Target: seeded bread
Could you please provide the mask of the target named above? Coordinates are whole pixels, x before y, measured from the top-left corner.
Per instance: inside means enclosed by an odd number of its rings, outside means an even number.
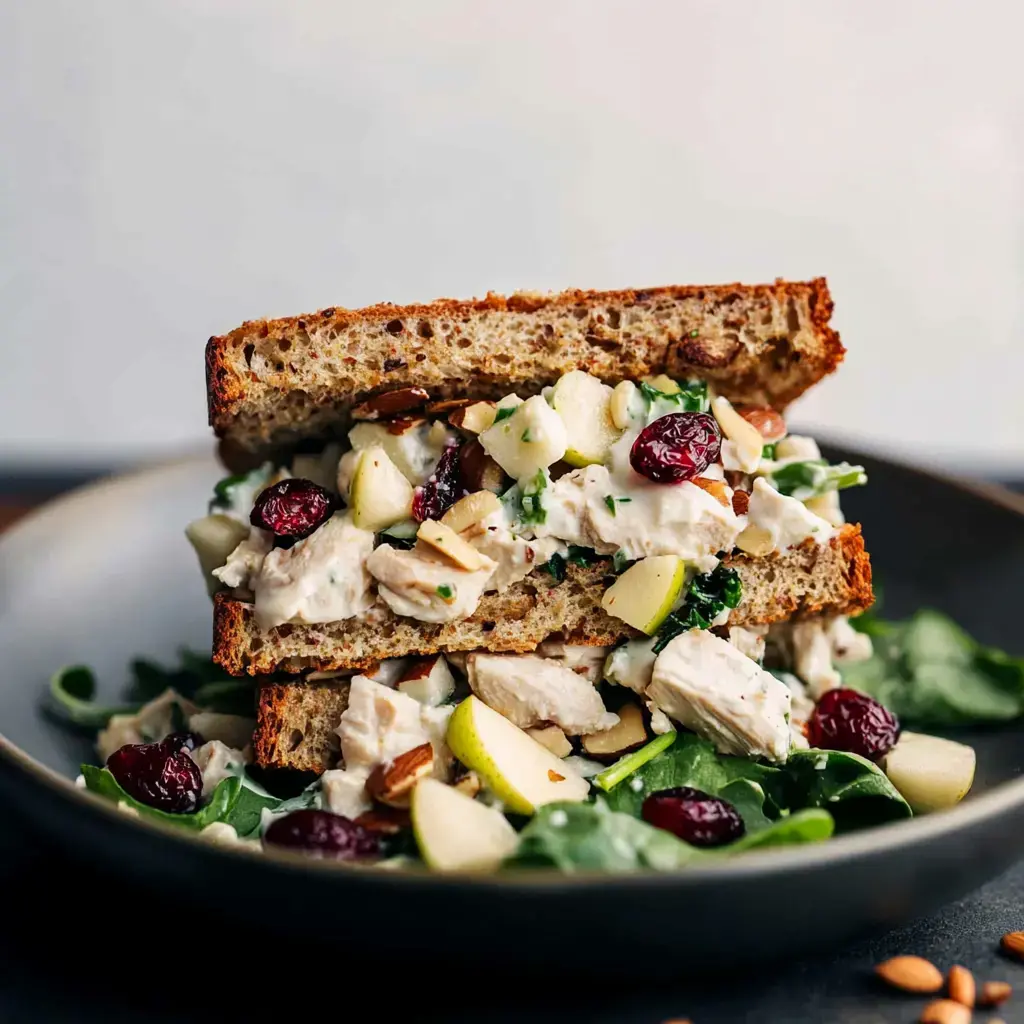
[[[348,406],[385,391],[415,386],[425,389],[432,398],[495,398],[511,392],[535,393],[570,369],[581,368],[610,382],[664,372],[676,378],[702,377],[732,401],[783,407],[837,366],[845,353],[838,336],[828,325],[833,306],[824,278],[807,282],[764,285],[675,286],[608,292],[570,290],[556,295],[525,293],[467,301],[443,299],[424,305],[379,305],[354,311],[336,307],[300,317],[248,322],[226,335],[209,339],[206,351],[209,418],[229,462],[305,439],[330,436],[346,426]]]
[[[254,758],[259,766],[321,772],[332,766],[338,759],[340,748],[335,730],[348,703],[349,683],[344,678],[294,684],[268,684],[261,687],[258,705],[258,723],[253,739]]]
[[[588,567],[569,565],[565,581],[557,582],[540,569],[500,594],[485,594],[476,612],[467,619],[445,624],[433,624],[395,615],[379,604],[371,621],[348,620],[318,625],[287,624],[262,632],[255,621],[252,606],[222,593],[215,597],[213,660],[232,675],[366,668],[386,658],[478,649],[511,652],[530,652],[554,633],[573,644],[607,645],[639,633],[602,611],[601,601],[612,566],[605,560]],[[755,557],[736,552],[724,561],[740,574],[744,598],[729,620],[733,624],[760,624],[821,614],[848,614],[868,608],[873,600],[870,565],[859,526],[847,524],[828,545],[818,546],[811,541],[775,555]]]

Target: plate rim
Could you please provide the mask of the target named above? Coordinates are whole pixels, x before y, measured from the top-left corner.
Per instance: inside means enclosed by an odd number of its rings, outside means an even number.
[[[381,870],[318,859],[283,850],[226,846],[202,840],[198,833],[123,812],[109,801],[80,787],[60,772],[28,754],[0,730],[0,756],[23,780],[46,789],[54,796],[105,816],[110,824],[144,832],[212,855],[258,861],[272,870],[299,871],[387,886],[421,885],[424,881],[439,888],[473,886],[480,890],[497,889],[527,891],[561,889],[576,891],[612,885],[638,888],[687,885],[769,878],[801,870],[821,870],[883,852],[902,851],[935,841],[1024,807],[1024,776],[996,784],[990,791],[948,810],[873,827],[812,844],[751,851],[739,857],[662,872],[642,871],[621,874],[593,871],[567,873],[529,870],[488,873],[458,872],[443,874],[418,866]],[[0,550],[82,502],[125,483],[159,477],[170,470],[215,463],[212,453],[179,456],[103,477],[76,488],[32,510],[0,536]],[[865,457],[968,494],[1002,508],[1024,519],[1024,496],[999,484],[976,480],[968,481],[864,450]],[[823,439],[823,443],[857,455],[858,449]]]

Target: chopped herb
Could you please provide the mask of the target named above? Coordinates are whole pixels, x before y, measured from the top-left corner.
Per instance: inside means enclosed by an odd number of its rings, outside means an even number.
[[[801,501],[821,496],[830,491],[866,484],[867,477],[863,467],[842,463],[831,465],[821,459],[786,463],[774,470],[767,480],[781,493]]]
[[[761,456],[762,459],[767,460],[775,460],[776,456],[776,443],[771,443],[763,446]]]
[[[521,442],[526,443],[532,442],[532,438],[531,433],[529,427],[522,432],[521,438]]]
[[[452,586],[448,584],[441,584],[436,589],[437,595],[445,601],[450,603],[454,597],[454,590]]]
[[[542,564],[540,568],[547,573],[557,582],[563,582],[566,576],[566,559],[557,552],[552,554],[548,561]]]
[[[620,548],[613,554],[613,570],[616,574],[620,574],[633,563],[628,554],[624,549]]]
[[[694,380],[678,384],[679,391],[670,393],[660,391],[645,382],[640,382],[639,389],[647,404],[649,414],[660,407],[659,415],[671,410],[671,407],[676,407],[677,411],[706,412],[710,406],[706,382]]]
[[[525,524],[543,524],[546,520],[546,511],[540,497],[547,486],[548,479],[545,470],[538,470],[534,477],[522,485],[521,506],[520,520]]]
[[[653,651],[658,654],[679,634],[693,628],[708,629],[714,620],[724,609],[737,607],[742,597],[742,584],[736,571],[720,565],[710,573],[700,574],[693,577],[688,586],[682,606],[669,615],[658,632]]]
[[[494,423],[496,424],[513,415],[517,407],[515,404],[510,406],[499,406],[496,412]]]
[[[616,506],[615,499],[610,495],[606,495],[604,501],[610,512],[612,516],[616,516]]]
[[[572,563],[582,567],[587,567],[600,560],[601,557],[593,549],[575,545],[569,545],[567,560]]]

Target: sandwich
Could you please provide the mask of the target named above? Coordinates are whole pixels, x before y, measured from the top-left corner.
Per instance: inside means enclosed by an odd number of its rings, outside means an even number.
[[[817,690],[838,678],[831,661],[864,646],[845,621],[872,604],[871,569],[859,525],[844,522],[838,491],[865,481],[861,467],[827,464],[813,439],[787,433],[786,406],[839,365],[845,351],[829,322],[833,305],[824,279],[809,282],[494,296],[479,301],[325,310],[304,317],[250,322],[207,343],[208,412],[229,475],[216,486],[208,515],[187,528],[214,600],[213,660],[232,676],[254,676],[260,684],[253,753],[260,767],[351,776],[337,805],[352,812],[371,806],[363,782],[404,744],[442,746],[443,732],[426,720],[445,722],[459,694],[471,695],[560,756],[609,759],[682,725],[714,741],[721,752],[783,761],[800,731],[799,694],[752,673],[769,655],[803,671]],[[674,679],[661,679],[654,667],[681,638],[691,642]],[[750,722],[725,705],[749,695],[760,709]],[[722,707],[715,704],[717,670],[722,676]]]

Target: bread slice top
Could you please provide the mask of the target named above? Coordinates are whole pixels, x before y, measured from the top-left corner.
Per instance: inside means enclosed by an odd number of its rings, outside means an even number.
[[[472,617],[448,623],[434,624],[399,616],[383,606],[373,620],[351,620],[311,625],[288,623],[263,632],[256,622],[252,606],[223,593],[215,596],[213,660],[232,675],[367,669],[388,658],[483,649],[499,652],[531,653],[546,639],[557,637],[570,644],[605,646],[642,634],[604,612],[601,603],[612,564],[604,559],[590,566],[568,566],[565,580],[558,582],[538,570],[501,593],[485,594]],[[818,546],[812,541],[765,557],[733,552],[722,563],[738,571],[743,590],[742,600],[729,619],[730,625],[755,625],[820,615],[852,614],[869,608],[873,600],[870,563],[858,525],[846,524],[828,544]]]
[[[378,305],[354,311],[336,307],[294,318],[252,321],[206,344],[209,421],[235,463],[243,453],[266,453],[306,439],[328,437],[346,426],[348,407],[382,392],[409,387],[423,388],[431,398],[497,398],[514,391],[525,397],[556,381],[563,373],[579,368],[612,383],[664,372],[677,379],[702,378],[735,403],[768,404],[780,409],[838,366],[845,353],[837,333],[829,327],[833,304],[825,279],[758,285],[675,286],[605,292],[571,290],[554,295],[523,293],[466,301],[443,299],[424,305]]]

